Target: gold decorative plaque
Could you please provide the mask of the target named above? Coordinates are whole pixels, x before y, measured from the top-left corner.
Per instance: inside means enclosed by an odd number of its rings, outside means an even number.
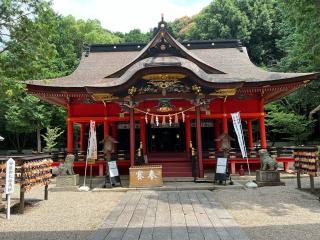
[[[162,73],[160,74],[149,74],[145,75],[142,77],[144,80],[161,81],[168,81],[181,79],[186,77],[186,75],[178,73]]]
[[[210,95],[215,96],[232,96],[236,94],[236,89],[217,89],[215,92],[211,93],[210,94]]]
[[[114,94],[108,93],[94,93],[93,95],[92,93],[92,97],[95,101],[99,101],[110,102],[114,100],[116,100],[119,98],[115,96],[112,95]]]

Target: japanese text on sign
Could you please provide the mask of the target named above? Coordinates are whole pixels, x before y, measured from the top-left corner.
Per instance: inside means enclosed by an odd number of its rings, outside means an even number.
[[[6,166],[6,178],[5,193],[8,194],[12,194],[14,192],[15,180],[15,161],[11,158],[7,161]]]
[[[156,175],[154,170],[150,170],[147,177],[148,179],[153,180],[158,178],[158,176]],[[144,176],[144,172],[140,170],[136,172],[136,176],[138,181],[140,181],[145,178]]]

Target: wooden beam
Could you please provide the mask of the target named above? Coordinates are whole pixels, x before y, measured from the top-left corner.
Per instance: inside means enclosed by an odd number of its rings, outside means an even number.
[[[203,171],[202,146],[202,142],[201,125],[200,108],[200,106],[196,106],[196,123],[197,141],[197,153],[198,157],[199,171],[199,177],[202,178],[203,178],[204,174]]]
[[[134,166],[135,160],[135,126],[134,109],[132,108],[130,108],[130,162],[131,166]]]

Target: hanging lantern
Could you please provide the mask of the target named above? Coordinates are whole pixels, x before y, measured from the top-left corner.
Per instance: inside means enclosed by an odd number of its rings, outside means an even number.
[[[151,117],[150,124],[153,125],[154,125],[154,115],[151,115]]]
[[[175,124],[176,124],[180,123],[178,121],[178,114],[175,114]]]
[[[148,123],[148,117],[146,113],[145,117],[145,121],[147,125]]]
[[[157,115],[156,118],[156,126],[159,126],[159,120]]]
[[[183,124],[185,121],[185,115],[183,111],[182,113],[182,118]]]
[[[166,125],[165,115],[164,117],[163,115],[162,122],[162,126]]]
[[[173,125],[172,124],[172,118],[170,114],[169,116],[169,126]]]

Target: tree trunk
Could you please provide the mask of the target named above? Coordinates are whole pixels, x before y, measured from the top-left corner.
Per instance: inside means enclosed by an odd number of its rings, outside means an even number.
[[[42,150],[41,143],[41,137],[40,133],[41,129],[37,129],[37,151],[39,154]]]

